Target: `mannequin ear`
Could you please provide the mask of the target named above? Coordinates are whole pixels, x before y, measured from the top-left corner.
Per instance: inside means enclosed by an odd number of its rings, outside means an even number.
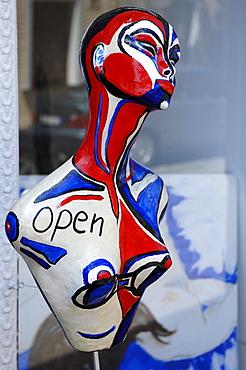
[[[95,71],[98,76],[100,76],[104,71],[103,65],[105,57],[105,51],[104,46],[103,44],[99,44],[94,51],[93,58],[93,66]]]

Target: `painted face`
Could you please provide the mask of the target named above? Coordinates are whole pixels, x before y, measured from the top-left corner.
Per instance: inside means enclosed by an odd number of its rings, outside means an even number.
[[[113,36],[109,44],[101,43],[97,45],[94,53],[93,60],[95,71],[110,93],[116,96],[136,101],[143,104],[152,109],[166,109],[169,105],[175,86],[175,64],[178,62],[180,54],[179,42],[176,33],[170,24],[164,24],[162,29],[151,20],[145,19],[120,26]]]

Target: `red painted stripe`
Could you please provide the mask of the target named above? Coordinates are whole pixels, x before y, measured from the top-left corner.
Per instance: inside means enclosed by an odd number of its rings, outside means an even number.
[[[123,182],[127,182],[128,181],[132,178],[134,169],[134,162],[131,162],[131,168],[129,176],[124,179]]]
[[[95,200],[100,201],[104,199],[102,196],[98,195],[73,195],[75,196],[71,196],[63,200],[57,207],[58,208],[59,208],[75,200]]]
[[[130,172],[130,175],[126,178],[122,181],[125,182],[129,181],[132,177],[132,172]]]

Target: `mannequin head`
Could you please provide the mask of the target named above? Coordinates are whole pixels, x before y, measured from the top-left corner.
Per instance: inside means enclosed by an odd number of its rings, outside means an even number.
[[[97,18],[91,25],[87,31],[81,43],[80,56],[80,60],[89,92],[94,88],[98,88],[98,84],[102,84],[110,94],[114,96],[136,102],[144,105],[151,109],[164,109],[168,107],[175,85],[175,65],[179,59],[180,51],[179,44],[176,33],[170,24],[158,14],[143,9],[123,7],[113,10]]]

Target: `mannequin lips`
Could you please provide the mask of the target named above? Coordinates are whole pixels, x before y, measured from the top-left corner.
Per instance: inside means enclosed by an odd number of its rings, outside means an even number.
[[[156,82],[161,86],[163,90],[165,90],[168,94],[172,95],[174,91],[174,86],[171,82],[164,80],[157,80]]]

